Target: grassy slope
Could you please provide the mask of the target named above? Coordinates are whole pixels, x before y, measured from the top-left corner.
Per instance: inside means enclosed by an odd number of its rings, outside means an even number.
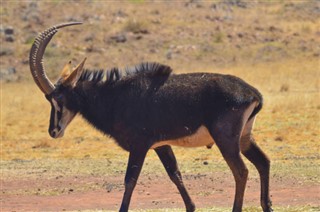
[[[272,158],[282,160],[299,157],[318,158],[319,148],[318,142],[319,129],[317,124],[319,120],[318,81],[317,60],[301,62],[293,61],[244,67],[236,67],[231,70],[223,70],[224,73],[231,73],[242,77],[261,90],[265,98],[265,105],[257,120],[254,132],[258,141]],[[3,160],[45,158],[80,158],[89,157],[94,158],[115,157],[114,149],[120,150],[116,145],[83,121],[81,117],[77,117],[69,127],[64,138],[57,140],[51,140],[48,136],[47,131],[50,106],[34,84],[26,82],[22,83],[2,84],[1,88],[2,94],[2,111],[1,120],[2,126],[1,130],[3,150],[1,154]],[[186,150],[178,148],[178,152]],[[281,90],[286,87],[286,91]],[[204,151],[199,148],[199,152]]]
[[[100,68],[131,65],[144,61],[155,61],[168,64],[178,71],[222,70],[221,68],[243,65],[253,65],[266,62],[280,62],[284,59],[311,58],[318,59],[320,50],[314,44],[320,41],[318,34],[319,25],[316,12],[317,3],[313,1],[295,1],[285,3],[274,1],[258,3],[248,3],[246,8],[236,7],[211,1],[204,1],[198,6],[192,4],[188,6],[182,1],[147,3],[122,2],[84,1],[77,2],[57,1],[32,3],[17,1],[3,1],[1,5],[0,16],[4,27],[14,26],[15,42],[3,42],[1,48],[12,50],[11,54],[3,55],[0,63],[4,68],[14,66],[22,79],[30,79],[27,57],[34,36],[40,31],[55,24],[74,20],[83,21],[84,25],[61,30],[55,37],[46,53],[46,66],[49,71],[49,76],[57,76],[63,65],[70,60],[78,62],[87,56],[87,67]],[[118,34],[123,34],[128,38],[126,43],[117,43],[109,38]],[[0,33],[2,42],[4,39],[3,34]],[[146,33],[136,33],[142,30]]]

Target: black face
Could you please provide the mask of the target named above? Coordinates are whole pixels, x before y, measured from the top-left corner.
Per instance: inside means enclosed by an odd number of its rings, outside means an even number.
[[[67,108],[67,96],[65,92],[61,89],[58,86],[50,95],[46,95],[47,100],[51,103],[51,108],[50,123],[48,132],[52,138],[58,138],[63,136],[64,135],[64,131],[68,125],[73,119],[75,116],[77,112],[74,111]]]

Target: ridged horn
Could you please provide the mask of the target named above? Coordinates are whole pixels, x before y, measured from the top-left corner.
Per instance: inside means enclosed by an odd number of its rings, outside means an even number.
[[[65,23],[54,26],[40,33],[36,38],[31,48],[30,52],[29,61],[31,73],[33,77],[34,80],[43,93],[48,95],[56,88],[53,84],[48,78],[45,72],[45,69],[43,65],[43,56],[47,45],[58,30],[60,28],[67,27],[65,26],[78,25],[83,23],[81,22],[72,22],[68,23]]]

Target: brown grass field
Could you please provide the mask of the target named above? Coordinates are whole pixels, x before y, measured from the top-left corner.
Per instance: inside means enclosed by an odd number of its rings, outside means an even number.
[[[35,34],[51,25],[73,19],[87,22],[84,26],[67,29],[58,33],[45,55],[45,64],[52,80],[60,73],[55,67],[60,67],[71,58],[75,63],[88,56],[88,68],[134,65],[142,61],[157,61],[172,66],[176,74],[184,72],[217,72],[239,76],[259,89],[263,93],[265,104],[255,123],[254,134],[258,143],[271,159],[271,192],[275,211],[320,211],[320,153],[319,149],[320,121],[320,102],[319,21],[320,7],[318,1],[257,1],[245,8],[230,6],[231,10],[225,10],[223,5],[214,10],[213,4],[220,5],[215,1],[201,1],[197,4],[176,1],[172,3],[164,2],[127,1],[120,3],[101,1],[50,1],[46,3],[38,2],[33,16],[22,18],[33,2],[2,1],[0,9],[1,23],[5,26],[12,25],[15,29],[15,42],[5,42],[5,36],[1,33],[1,49],[13,50],[8,54],[1,54],[1,69],[14,66],[17,70],[18,80],[13,82],[9,80],[1,80],[1,130],[1,194],[1,211],[114,211],[118,209],[123,191],[123,181],[128,153],[120,149],[111,138],[104,136],[89,125],[79,116],[70,124],[63,138],[56,140],[51,139],[47,132],[49,121],[50,105],[31,79],[27,62],[28,52]],[[231,174],[215,145],[211,150],[204,148],[174,148],[179,165],[199,211],[230,211],[233,195],[233,180]],[[155,153],[149,152],[131,205],[134,211],[184,211],[182,201],[166,175]],[[245,211],[260,211],[258,174],[251,164],[247,163],[250,177],[245,202]],[[118,43],[108,38],[119,33],[124,33],[128,40],[124,43]],[[314,7],[318,8],[318,13],[312,13]]]

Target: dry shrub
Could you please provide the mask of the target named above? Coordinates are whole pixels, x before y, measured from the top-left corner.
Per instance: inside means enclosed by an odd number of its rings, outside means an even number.
[[[44,148],[50,148],[51,146],[48,141],[42,141],[36,145],[32,147],[33,149]]]
[[[134,19],[132,20],[128,20],[124,27],[124,31],[131,32],[136,34],[139,33],[144,33],[142,34],[148,33],[147,26],[147,24],[146,23],[142,21],[138,21]]]
[[[283,136],[276,136],[275,139],[275,141],[284,141],[284,140]]]
[[[280,88],[280,92],[288,92],[289,90],[289,85],[287,84],[282,84]]]

